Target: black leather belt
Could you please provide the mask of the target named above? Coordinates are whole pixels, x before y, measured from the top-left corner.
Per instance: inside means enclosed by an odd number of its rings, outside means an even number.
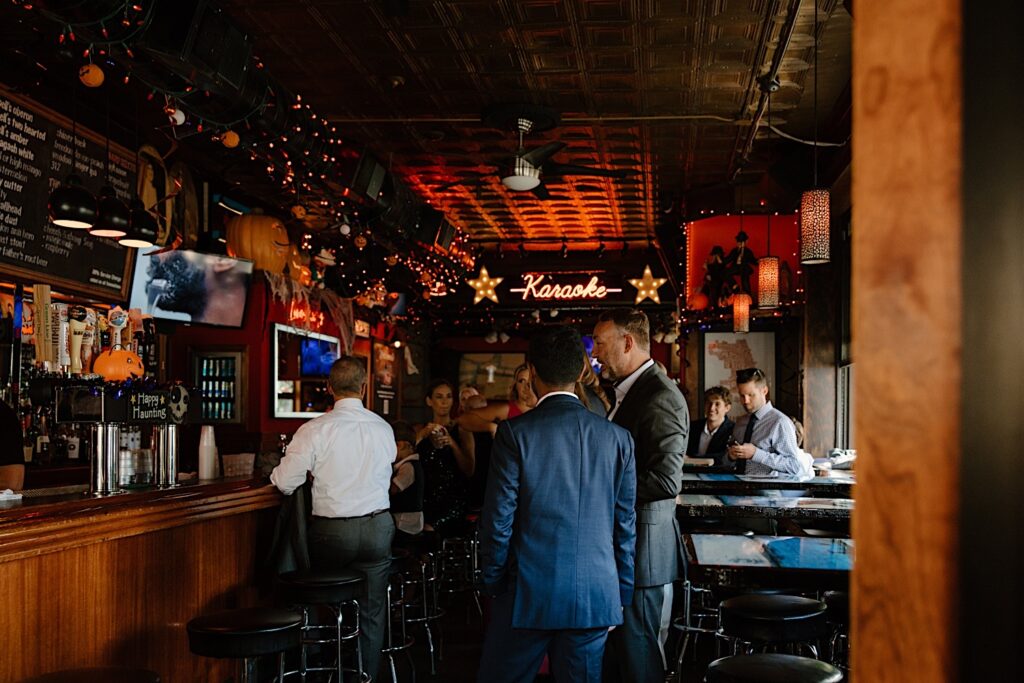
[[[313,520],[339,520],[344,521],[362,519],[373,518],[379,515],[390,512],[390,508],[383,508],[363,515],[348,517],[333,517],[313,516]]]

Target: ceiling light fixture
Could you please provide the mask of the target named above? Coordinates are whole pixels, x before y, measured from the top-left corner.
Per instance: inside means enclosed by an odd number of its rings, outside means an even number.
[[[779,258],[771,255],[771,213],[769,213],[767,227],[767,242],[766,255],[758,260],[758,307],[766,309],[778,308],[779,304]],[[771,92],[769,89],[767,98],[768,120],[768,137],[767,146],[770,152],[772,119],[771,100]]]
[[[135,196],[130,204],[129,226],[126,235],[122,236],[118,241],[121,246],[138,249],[152,247],[155,243],[158,230],[157,218],[147,211],[136,190]],[[139,111],[138,100],[136,100],[135,147],[135,169],[138,174],[140,150],[139,137]]]
[[[97,211],[96,199],[83,185],[82,179],[76,174],[77,162],[77,127],[76,86],[72,84],[72,108],[71,171],[62,184],[57,187],[49,196],[48,213],[51,221],[58,226],[74,229],[87,229],[95,223]]]
[[[510,172],[501,178],[502,184],[511,191],[529,191],[540,185],[540,169],[524,158],[525,150],[523,143],[523,135],[531,131],[533,127],[533,122],[525,118],[518,118],[516,122],[519,135],[519,146]]]
[[[800,217],[801,233],[801,263],[809,265],[827,263],[830,259],[830,198],[828,190],[818,187],[818,151],[817,147],[818,127],[818,8],[815,1],[813,30],[814,40],[814,100],[813,189],[804,192],[801,197]]]
[[[752,300],[748,294],[742,293],[738,293],[733,296],[733,331],[736,333],[744,333],[749,332],[750,311],[750,307]]]

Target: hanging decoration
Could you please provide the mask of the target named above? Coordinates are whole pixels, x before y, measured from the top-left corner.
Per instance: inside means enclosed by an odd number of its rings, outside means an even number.
[[[478,277],[467,282],[475,291],[473,304],[477,304],[485,298],[489,299],[495,303],[500,303],[495,290],[496,286],[502,282],[504,278],[491,278],[485,266],[481,266]],[[432,291],[432,296],[436,295]]]
[[[101,86],[105,80],[105,76],[104,72],[100,66],[92,62],[81,67],[78,74],[79,80],[88,87],[93,88],[97,88]]]
[[[803,192],[801,199],[800,219],[801,229],[801,263],[806,265],[828,263],[830,259],[830,200],[828,190],[818,187],[818,78],[818,4],[814,2],[814,22],[813,26],[814,40],[813,54],[814,58],[813,76],[814,82],[813,116],[814,120],[813,149],[813,189]]]
[[[638,290],[634,304],[639,304],[648,298],[660,305],[660,298],[658,293],[658,289],[667,282],[667,278],[654,278],[650,266],[646,264],[642,278],[636,279],[628,279],[629,284]]]
[[[747,294],[743,293],[738,293],[732,296],[733,318],[733,331],[739,333],[745,333],[749,331],[751,297]]]

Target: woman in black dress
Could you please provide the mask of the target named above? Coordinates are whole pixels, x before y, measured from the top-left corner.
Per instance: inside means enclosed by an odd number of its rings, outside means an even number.
[[[440,379],[429,384],[425,403],[432,409],[432,420],[418,432],[416,448],[424,471],[425,486],[423,507],[425,530],[434,530],[443,537],[461,531],[468,507],[468,480],[472,476],[475,464],[473,434],[461,429],[452,421],[454,394],[452,384],[446,380]]]

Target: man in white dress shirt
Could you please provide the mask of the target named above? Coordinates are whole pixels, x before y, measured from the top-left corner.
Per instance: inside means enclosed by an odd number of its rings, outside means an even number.
[[[769,390],[765,374],[756,367],[737,371],[737,391],[739,399],[747,414],[738,419],[733,431],[736,442],[728,448],[728,457],[738,463],[737,471],[753,475],[769,475],[775,472],[805,478],[813,476],[813,459],[798,448],[792,419],[771,405],[767,398]]]
[[[271,474],[271,480],[286,496],[306,482],[307,471],[312,473],[312,521],[308,538],[313,568],[336,569],[347,568],[364,572],[367,579],[367,597],[360,603],[361,647],[364,670],[377,679],[387,611],[386,592],[392,542],[395,531],[394,521],[389,513],[389,489],[396,446],[391,427],[386,421],[363,406],[362,399],[366,384],[365,361],[344,355],[331,366],[328,386],[335,400],[333,410],[304,424],[295,434],[282,461]]]

